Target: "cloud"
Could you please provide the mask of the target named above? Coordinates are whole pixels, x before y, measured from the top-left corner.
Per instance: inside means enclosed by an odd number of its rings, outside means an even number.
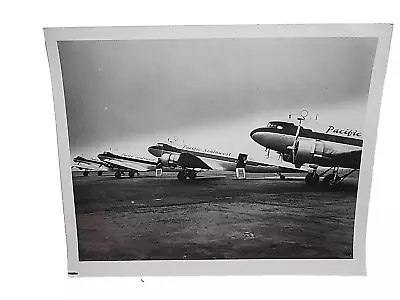
[[[250,123],[254,115],[260,113],[267,118],[309,107],[325,111],[343,111],[342,120],[349,105],[357,104],[361,112],[368,99],[369,84],[376,48],[376,40],[371,38],[271,38],[267,39],[211,39],[177,40],[107,41],[70,41],[58,43],[63,75],[71,151],[75,152],[118,142],[132,144],[151,136],[156,137],[158,132],[186,132],[190,136],[198,136],[200,142],[206,139],[197,128],[214,128],[208,135],[209,140],[221,125],[236,129],[237,120],[246,120]],[[243,142],[248,139],[248,134],[241,133]]]

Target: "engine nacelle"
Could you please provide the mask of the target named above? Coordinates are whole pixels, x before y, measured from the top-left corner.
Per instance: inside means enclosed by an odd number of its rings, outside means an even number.
[[[324,142],[317,140],[312,140],[300,139],[296,148],[294,163],[296,167],[300,167],[305,163],[310,163],[308,164],[314,163],[318,165],[323,165],[326,161],[330,159],[329,154],[326,150]],[[289,162],[293,163],[292,151],[283,154],[283,160]]]
[[[166,153],[165,153],[161,156],[160,160],[162,165],[166,167],[175,167],[178,165],[178,161],[179,161],[180,154]]]

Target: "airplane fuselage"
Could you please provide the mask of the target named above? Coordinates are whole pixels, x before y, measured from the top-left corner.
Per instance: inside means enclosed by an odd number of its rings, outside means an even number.
[[[180,154],[185,153],[192,155],[200,159],[201,160],[195,160],[184,162],[181,160],[179,164],[182,167],[186,167],[199,170],[214,170],[235,171],[237,165],[238,159],[233,156],[231,152],[227,152],[185,145],[180,148],[164,143],[160,143],[149,147],[148,151],[153,155],[160,158],[165,165],[169,163],[173,165],[174,158],[176,161],[176,165],[178,165],[178,161]],[[278,173],[283,172],[287,173],[296,172],[292,169],[287,169],[282,167],[250,160],[247,160],[245,167],[246,172],[255,173]]]
[[[363,143],[359,130],[345,129],[338,129],[333,126],[329,126],[325,132],[319,132],[309,129],[301,127],[299,132],[296,153],[297,165],[301,165],[304,163],[309,163],[321,166],[334,166],[339,165],[345,168],[359,168],[360,164],[361,156],[355,155],[348,156],[340,154],[361,150]],[[258,128],[252,131],[250,135],[253,140],[264,147],[282,153],[284,160],[289,161],[293,160],[291,148],[294,145],[298,126],[292,123],[282,122],[270,122],[267,127]]]

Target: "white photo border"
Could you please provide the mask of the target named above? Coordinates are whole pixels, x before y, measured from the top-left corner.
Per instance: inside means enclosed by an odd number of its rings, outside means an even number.
[[[384,82],[386,72],[393,27],[391,24],[294,24],[292,25],[259,25],[173,26],[98,27],[64,28],[44,28],[44,32],[52,84],[57,133],[58,148],[67,249],[68,274],[73,277],[120,276],[198,276],[208,275],[212,276],[233,275],[345,275],[349,276],[366,275],[366,230],[378,126]],[[124,261],[101,261],[85,262],[79,261],[77,233],[70,162],[70,154],[66,112],[62,76],[57,41],[93,40],[128,40],[161,39],[238,38],[278,38],[280,37],[292,38],[315,37],[376,37],[378,41],[370,85],[367,111],[364,130],[365,132],[359,180],[354,228],[353,251],[353,259],[264,259],[200,260]]]

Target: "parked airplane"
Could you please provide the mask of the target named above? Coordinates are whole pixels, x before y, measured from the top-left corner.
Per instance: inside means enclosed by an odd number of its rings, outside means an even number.
[[[231,152],[225,152],[203,148],[190,146],[186,144],[181,146],[165,143],[159,143],[149,147],[148,150],[151,154],[159,158],[157,168],[162,173],[162,167],[176,168],[178,171],[177,178],[180,180],[195,179],[198,172],[206,170],[236,171],[237,178],[245,178],[245,172],[258,173],[277,173],[281,179],[286,179],[282,173],[298,173],[303,171],[298,169],[273,165],[249,160],[247,154],[239,153],[236,158]]]
[[[143,157],[138,157],[132,156],[128,154],[117,154],[110,152],[106,151],[98,155],[98,158],[107,165],[109,169],[115,171],[115,177],[120,179],[123,174],[128,173],[129,177],[134,178],[135,174],[139,175],[139,172],[145,172],[155,170],[157,163],[157,159],[151,159]]]
[[[343,128],[339,126],[330,125],[323,131],[316,131],[302,126],[302,122],[309,113],[304,109],[298,119],[298,125],[290,122],[276,121],[269,122],[267,126],[255,129],[249,134],[254,141],[263,146],[281,153],[283,160],[294,164],[297,169],[307,163],[312,171],[305,178],[306,183],[310,185],[315,185],[319,182],[320,176],[332,170],[332,173],[326,176],[323,181],[324,185],[335,186],[341,182],[352,173],[360,168],[362,149],[363,144],[362,133],[357,129]],[[347,168],[351,170],[341,177],[338,174],[340,168]],[[330,168],[321,174],[317,174],[317,169],[321,166]]]
[[[84,176],[88,176],[90,171],[97,172],[98,176],[102,176],[103,172],[109,171],[108,170],[108,168],[100,161],[96,159],[92,158],[88,159],[81,156],[78,156],[74,158],[73,159],[74,164],[70,167],[73,168],[71,169],[76,168],[80,170],[83,170],[83,174]]]

